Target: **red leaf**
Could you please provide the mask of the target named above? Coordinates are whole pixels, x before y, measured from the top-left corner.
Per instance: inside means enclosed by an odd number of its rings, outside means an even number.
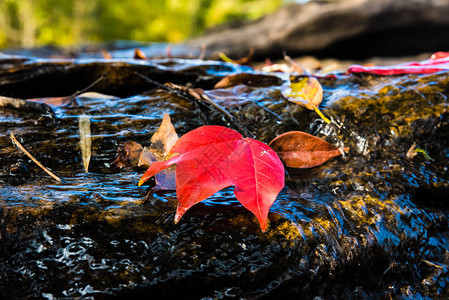
[[[348,72],[351,73],[371,73],[381,75],[388,75],[413,74],[424,74],[433,73],[441,71],[449,70],[449,52],[437,52],[432,55],[430,59],[418,62],[413,62],[401,64],[390,66],[369,66],[353,65],[349,67]]]
[[[235,186],[234,192],[236,197],[242,205],[254,214],[258,219],[262,230],[265,231],[267,226],[267,217],[269,209],[284,185],[284,169],[281,161],[274,151],[262,142],[249,138],[244,138],[236,131],[220,126],[203,126],[192,131],[181,137],[171,149],[169,154],[180,154],[168,160],[153,163],[139,181],[139,186],[149,178],[173,164],[177,164],[176,173],[176,180],[178,204],[175,220],[177,223],[187,210],[195,204],[211,196],[216,192],[231,185]]]
[[[340,149],[318,137],[299,131],[291,131],[281,135],[272,140],[269,145],[279,156],[285,163],[288,167],[297,168],[310,168],[318,166],[330,159],[337,156],[341,155],[343,150],[348,152],[349,148]]]

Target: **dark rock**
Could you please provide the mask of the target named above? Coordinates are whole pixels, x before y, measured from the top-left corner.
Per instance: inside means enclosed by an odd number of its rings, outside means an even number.
[[[250,47],[255,47],[255,58],[280,57],[283,51],[287,51],[291,55],[304,55],[309,54],[342,58],[362,58],[378,55],[407,55],[430,51],[444,50],[449,48],[449,0],[432,1],[428,0],[385,0],[379,1],[360,0],[356,1],[313,1],[304,5],[292,4],[284,7],[275,13],[252,22],[248,22],[238,26],[222,26],[188,42],[188,45],[196,47],[207,45],[208,52],[221,51],[232,57],[244,57]]]
[[[245,67],[232,64],[198,60],[195,66],[192,59],[188,64],[181,60],[171,59],[148,60],[132,59],[95,60],[89,59],[80,59],[38,60],[16,56],[0,55],[0,95],[18,98],[30,98],[56,96],[68,96],[86,88],[98,80],[98,82],[90,90],[102,93],[123,96],[127,96],[143,92],[155,87],[139,75],[144,75],[162,84],[167,82],[178,83],[184,83],[189,82],[203,88],[212,88],[222,77],[238,71],[246,71]],[[4,97],[0,99],[0,107],[25,106]],[[38,106],[41,104],[27,104],[27,106]]]

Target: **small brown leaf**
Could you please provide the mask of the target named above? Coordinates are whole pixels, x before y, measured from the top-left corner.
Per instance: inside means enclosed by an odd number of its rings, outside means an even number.
[[[409,158],[414,158],[417,154],[416,150],[415,152],[417,146],[416,142],[414,142],[409,149],[406,154],[406,157]]]
[[[134,51],[134,59],[140,59],[144,60],[148,59],[147,57],[140,48],[135,48]]]
[[[254,47],[250,47],[250,48],[247,55],[245,57],[235,60],[236,63],[242,65],[249,65],[253,57],[254,53]]]
[[[112,55],[106,50],[101,50],[101,54],[104,59],[112,59]]]
[[[293,168],[312,168],[320,165],[332,158],[343,154],[343,150],[348,152],[349,148],[338,148],[322,139],[300,131],[291,131],[281,135],[272,140],[269,145],[278,155],[287,166]]]
[[[120,144],[117,150],[117,157],[113,164],[120,168],[129,167],[134,167],[138,165],[140,156],[141,156],[142,151],[142,147],[139,143],[132,141],[127,141]]]
[[[280,78],[276,76],[268,75],[262,75],[247,73],[238,73],[240,74],[230,75],[225,77],[218,82],[214,87],[214,89],[231,87],[242,84],[255,87],[266,87],[276,85],[276,86],[281,85],[284,81]]]
[[[178,136],[173,125],[172,125],[170,117],[168,114],[164,114],[162,122],[160,126],[157,130],[153,135],[151,139],[151,144],[149,150],[161,158],[160,160],[164,159],[167,155],[174,144],[178,139]]]
[[[304,68],[300,64],[293,60],[290,56],[286,55],[284,55],[284,59],[289,62],[291,66],[298,74],[302,74],[307,73]]]

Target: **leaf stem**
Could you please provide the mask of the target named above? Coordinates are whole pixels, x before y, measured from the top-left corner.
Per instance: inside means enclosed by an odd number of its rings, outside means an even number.
[[[331,121],[326,117],[324,115],[319,109],[318,107],[314,105],[309,102],[309,104],[311,104],[316,113],[321,117],[323,121],[324,121],[328,124],[331,124]]]
[[[223,52],[219,52],[218,54],[219,58],[223,60],[224,62],[238,64],[237,62],[233,60],[226,56]]]

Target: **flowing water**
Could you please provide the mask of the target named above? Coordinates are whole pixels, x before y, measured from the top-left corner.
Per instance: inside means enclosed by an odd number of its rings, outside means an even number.
[[[174,224],[177,194],[173,191],[149,192],[152,184],[136,187],[144,169],[127,167],[120,169],[113,164],[119,144],[130,139],[147,146],[164,113],[169,113],[179,136],[206,123],[234,127],[216,110],[151,86],[134,73],[150,70],[151,78],[162,83],[169,81],[210,89],[220,77],[249,69],[224,63],[193,60],[169,60],[141,61],[121,59],[114,62],[105,60],[71,62],[59,71],[60,62],[30,60],[23,79],[11,79],[11,69],[3,64],[0,86],[3,95],[30,98],[69,95],[95,79],[93,74],[106,73],[105,82],[91,89],[114,96],[91,94],[78,97],[68,105],[54,106],[55,118],[18,110],[0,108],[0,295],[4,298],[88,299],[181,297],[190,299],[261,298],[390,298],[449,297],[449,173],[449,117],[448,108],[449,84],[448,73],[378,77],[366,75],[341,76],[337,79],[321,79],[325,92],[322,112],[333,119],[333,124],[325,124],[315,113],[287,101],[281,96],[280,86],[252,87],[244,93],[245,101],[227,108],[258,139],[267,143],[282,132],[300,129],[338,145],[351,147],[348,154],[309,170],[287,169],[286,185],[270,210],[268,231],[261,232],[256,218],[235,200],[232,187],[225,189],[190,209],[178,224]],[[88,116],[91,122],[92,157],[88,174],[83,170],[79,142],[79,116]],[[61,184],[49,177],[11,143],[10,132],[42,163],[63,179]],[[426,151],[430,158],[418,153],[413,157],[406,155],[413,143]],[[114,65],[125,64],[127,69],[114,69]],[[41,78],[34,70],[44,70]]]

